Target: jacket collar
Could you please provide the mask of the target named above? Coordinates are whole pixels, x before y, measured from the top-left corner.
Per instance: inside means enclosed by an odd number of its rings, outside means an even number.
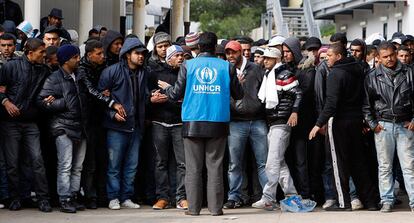
[[[203,52],[199,53],[200,54],[196,57],[217,57],[215,55],[209,52]]]
[[[378,79],[379,80],[384,83],[392,87],[399,87],[406,79],[406,73],[408,72],[407,67],[406,65],[402,65],[401,71],[400,72],[395,78],[395,86],[392,82],[390,78],[385,75],[387,75],[384,70],[381,64],[376,69],[376,75]]]

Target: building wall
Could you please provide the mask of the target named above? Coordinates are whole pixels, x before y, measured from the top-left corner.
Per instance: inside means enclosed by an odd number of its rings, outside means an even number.
[[[394,4],[374,4],[373,10],[354,10],[353,15],[335,15],[335,22],[337,31],[346,32],[349,40],[357,38],[362,38],[362,28],[366,26],[366,36],[368,37],[370,34],[378,32],[384,35],[383,30],[383,26],[386,22],[388,27],[386,35],[390,39],[393,33],[398,31],[398,20],[402,19],[402,32],[408,34],[413,34],[412,25],[409,24],[409,21],[414,21],[413,8],[414,6],[407,6],[402,2],[397,2],[394,7]],[[380,21],[380,17],[387,17],[387,21]],[[403,15],[399,17],[395,17],[396,13],[400,13]],[[339,29],[344,26],[348,28],[345,30]],[[360,22],[365,22],[365,25],[361,25]],[[408,12],[411,10],[411,13]]]

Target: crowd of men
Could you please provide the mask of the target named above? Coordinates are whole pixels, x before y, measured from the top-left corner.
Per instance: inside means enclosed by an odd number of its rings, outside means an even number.
[[[299,194],[303,203],[315,201],[327,211],[365,210],[389,212],[402,201],[396,198],[395,181],[399,184],[399,193],[408,195],[410,208],[414,213],[414,86],[412,60],[414,53],[414,36],[397,33],[388,41],[376,33],[365,40],[355,39],[349,43],[344,32],[330,36],[330,44],[325,45],[316,37],[303,38],[275,36],[270,39],[254,41],[244,35],[224,41],[211,32],[190,33],[173,41],[167,30],[158,29],[147,44],[132,34],[125,37],[116,31],[98,25],[90,30],[88,40],[79,47],[72,43],[76,36],[64,28],[62,10],[54,8],[42,21],[42,28],[37,32],[27,20],[15,26],[8,19],[0,29],[0,207],[16,211],[26,207],[35,207],[44,212],[50,212],[55,204],[65,213],[104,207],[114,210],[125,208],[139,209],[142,203],[153,205],[155,211],[174,207],[184,210],[186,215],[199,215],[205,199],[212,216],[223,215],[223,210],[247,206],[268,210],[279,208],[278,200]]]

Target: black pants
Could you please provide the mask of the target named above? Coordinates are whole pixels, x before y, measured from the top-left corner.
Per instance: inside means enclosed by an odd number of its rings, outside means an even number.
[[[99,123],[95,123],[90,125],[90,134],[88,134],[87,148],[84,162],[83,166],[81,184],[85,194],[85,199],[97,199],[98,201],[103,203],[107,201],[106,184],[107,159],[106,144],[106,133],[105,128],[101,127]]]
[[[155,175],[156,189],[157,199],[163,199],[169,201],[175,200],[170,198],[169,194],[170,190],[170,185],[169,175],[173,173],[169,173],[169,166],[171,154],[173,154],[175,158],[176,170],[176,186],[175,201],[178,202],[184,199],[186,199],[186,195],[184,182],[185,174],[185,160],[183,140],[182,133],[182,126],[166,127],[159,124],[154,123],[152,129],[153,141],[156,153],[156,160]]]
[[[202,176],[204,164],[207,168],[207,197],[208,209],[213,215],[221,212],[223,204],[224,193],[223,176],[223,160],[227,138],[227,136],[223,137],[213,138],[197,138],[193,137],[189,138],[184,138],[184,145],[186,164],[186,170],[185,183],[187,194],[187,198],[189,205],[189,212],[196,214],[200,212],[202,206],[203,196],[203,180]]]
[[[37,124],[33,123],[13,122],[1,122],[0,125],[4,152],[7,166],[7,170],[9,194],[11,199],[21,199],[20,184],[20,173],[19,175],[20,164],[24,158],[22,155],[29,156],[33,173],[34,186],[36,194],[39,199],[48,199],[48,187],[44,165],[40,147],[40,133]]]
[[[377,202],[375,190],[376,185],[374,183],[371,179],[367,166],[367,160],[363,150],[362,121],[357,119],[355,120],[335,120],[331,118],[328,124],[328,138],[331,151],[334,179],[340,208],[341,207],[351,207],[349,190],[349,179],[351,176],[355,184],[357,193],[361,201],[368,206],[374,206]]]

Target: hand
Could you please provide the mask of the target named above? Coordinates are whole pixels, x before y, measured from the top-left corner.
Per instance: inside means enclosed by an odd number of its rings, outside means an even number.
[[[124,117],[123,117],[118,113],[116,113],[114,118],[115,118],[116,121],[121,122],[125,122],[126,121]]]
[[[117,115],[118,114],[124,118],[127,116],[126,112],[122,105],[118,103],[113,103],[112,108],[116,110],[117,111]]]
[[[16,107],[13,103],[8,100],[5,100],[7,101],[3,104],[5,108],[11,117],[16,117],[20,115],[20,111],[19,108]]]
[[[324,125],[319,129],[318,133],[322,135],[326,135],[326,125]]]
[[[384,127],[381,125],[379,124],[375,127],[374,132],[374,133],[378,133],[382,131],[383,129],[384,131]]]
[[[102,94],[107,97],[110,97],[111,94],[109,90],[107,89],[103,91]]]
[[[364,135],[368,133],[368,132],[372,130],[368,127],[363,127],[362,132]]]
[[[167,87],[172,86],[166,82],[160,80],[158,81],[158,85],[161,89],[165,90]]]
[[[317,126],[314,126],[310,133],[309,134],[309,140],[311,140],[316,137],[316,135],[321,128]]]
[[[0,86],[0,93],[6,93],[6,86]]]
[[[166,103],[164,102],[168,101],[168,97],[164,94],[161,94],[160,91],[161,90],[156,90],[158,91],[153,92],[151,98],[150,97],[151,103]]]
[[[296,112],[293,112],[290,116],[287,122],[288,125],[292,127],[296,126],[297,124],[297,122],[298,116]]]
[[[44,102],[48,104],[46,105],[50,105],[52,103],[54,103],[52,102],[56,99],[51,95],[49,96],[48,97],[43,99]]]
[[[414,123],[412,122],[408,122],[404,124],[404,127],[411,131],[414,131]]]
[[[242,84],[246,81],[245,76],[244,74],[238,74],[237,77],[240,83],[241,84]]]

